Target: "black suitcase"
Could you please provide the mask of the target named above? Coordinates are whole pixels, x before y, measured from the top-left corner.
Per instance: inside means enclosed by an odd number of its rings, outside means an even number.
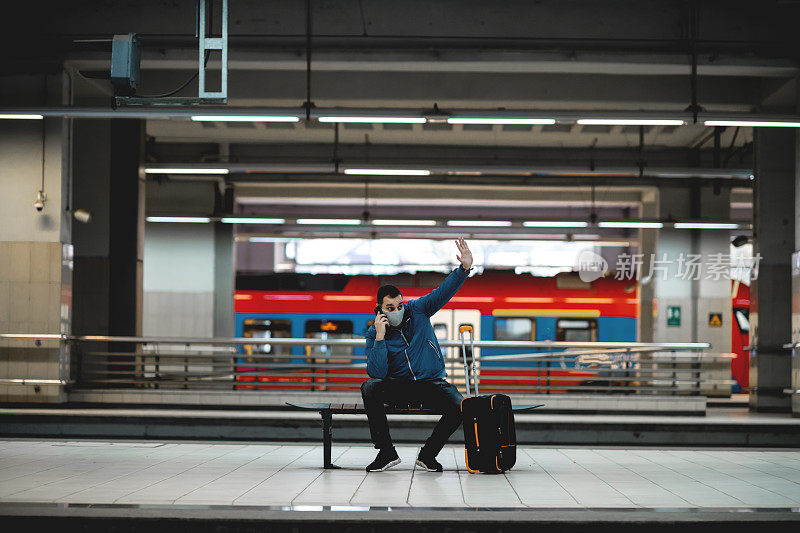
[[[472,372],[468,371],[464,333],[469,330],[471,343],[475,344],[472,326],[464,325],[459,330],[464,358],[467,397],[462,400],[461,407],[465,444],[465,458],[467,470],[471,473],[502,473],[514,466],[516,459],[516,437],[513,410],[510,397],[504,394],[497,394],[480,396],[473,354]],[[474,376],[475,396],[470,395],[470,376]],[[474,345],[471,353],[475,354]]]

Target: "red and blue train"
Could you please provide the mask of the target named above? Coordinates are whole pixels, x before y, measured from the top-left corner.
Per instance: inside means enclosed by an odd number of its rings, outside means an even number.
[[[637,320],[640,304],[638,282],[607,277],[584,283],[575,273],[564,273],[551,277],[536,277],[504,270],[488,271],[468,278],[455,297],[431,319],[439,339],[457,340],[458,326],[472,324],[478,340],[589,341],[632,342],[637,341]],[[444,279],[445,273],[420,272],[390,276],[277,274],[250,278],[239,278],[235,295],[236,336],[266,338],[360,338],[372,322],[377,288],[384,284],[397,285],[406,301],[427,294]],[[342,363],[365,363],[363,347],[335,347],[332,352],[323,346],[315,347],[264,345],[248,345],[236,369],[254,374],[237,376],[237,388],[305,388],[314,386],[315,378],[302,378],[303,366],[311,362]],[[742,349],[746,341],[746,310],[749,306],[747,286],[735,283],[732,337],[734,350],[741,352],[732,364],[732,373],[742,386],[746,387],[747,363]],[[506,368],[519,368],[511,373],[519,376],[540,374],[541,368],[537,362],[489,362],[487,356],[521,352],[517,349],[485,349],[481,351],[481,383],[490,383],[493,363]],[[257,371],[263,367],[248,355],[282,355],[293,366],[292,377],[280,378],[273,373],[261,376]],[[455,376],[462,372],[455,349],[450,347],[448,374]],[[346,372],[352,379],[341,378],[341,389],[354,390],[352,376],[365,370],[330,370],[330,373]],[[336,378],[326,371],[327,390],[335,389]],[[496,376],[494,386],[512,382]]]

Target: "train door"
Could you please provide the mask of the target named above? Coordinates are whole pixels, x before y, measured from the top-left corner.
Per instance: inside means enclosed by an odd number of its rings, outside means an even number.
[[[476,341],[481,338],[480,327],[480,310],[464,310],[460,309],[454,310],[444,309],[439,311],[430,318],[437,337],[440,341],[448,340],[453,341],[459,341],[458,329],[462,325],[472,325]],[[458,387],[463,393],[466,389],[464,379],[463,358],[459,347],[441,348],[445,359],[445,366],[449,381]],[[480,349],[476,347],[476,370],[479,374],[479,359]],[[472,356],[468,348],[468,361],[471,362]]]
[[[731,373],[736,382],[732,389],[733,394],[747,392],[749,385],[749,352],[743,348],[750,344],[750,319],[749,315],[750,305],[750,291],[749,286],[737,280],[732,282],[732,299],[733,317],[731,330],[732,336],[731,351],[736,354],[731,363]]]
[[[249,382],[281,381],[280,378],[271,378],[265,375],[257,375],[252,372],[263,371],[267,374],[276,372],[270,369],[268,356],[275,356],[279,358],[273,361],[280,364],[287,362],[285,357],[291,355],[291,347],[283,345],[259,344],[244,344],[242,357],[237,357],[236,373],[235,382]],[[243,338],[291,338],[291,321],[282,319],[245,319],[243,326]],[[236,384],[235,389],[269,388],[264,386]],[[249,372],[245,375],[241,375],[237,372]]]
[[[733,307],[734,322],[732,326],[732,352],[736,354],[736,358],[732,360],[732,375],[736,382],[733,392],[738,394],[749,387],[749,353],[744,350],[745,346],[749,345],[750,322],[749,321],[749,308],[739,308]]]
[[[355,369],[338,367],[334,365],[352,364],[354,347],[317,345],[305,347],[306,362],[312,365],[312,372],[315,376],[312,390],[328,390],[332,388],[343,390],[356,390],[352,382],[356,381],[353,375]],[[353,322],[349,320],[307,320],[305,326],[305,337],[316,339],[350,339],[355,338],[353,331]]]

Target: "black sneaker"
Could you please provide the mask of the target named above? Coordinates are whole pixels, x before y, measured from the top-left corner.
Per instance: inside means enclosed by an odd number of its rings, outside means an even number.
[[[393,447],[389,449],[381,449],[373,462],[366,467],[366,471],[369,472],[382,471],[392,467],[400,463],[401,460]]]
[[[432,472],[442,472],[443,468],[441,464],[436,461],[434,457],[427,457],[422,453],[420,453],[416,461],[416,465],[426,469],[427,471]]]

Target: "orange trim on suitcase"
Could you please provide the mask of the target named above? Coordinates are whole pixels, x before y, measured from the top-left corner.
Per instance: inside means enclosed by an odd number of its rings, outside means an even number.
[[[476,447],[479,448],[478,434],[477,421],[476,423],[475,421],[474,426],[476,441]]]
[[[468,453],[466,449],[465,450],[465,462],[468,472],[473,473],[479,473],[479,470],[475,470],[471,469],[468,463]]]

